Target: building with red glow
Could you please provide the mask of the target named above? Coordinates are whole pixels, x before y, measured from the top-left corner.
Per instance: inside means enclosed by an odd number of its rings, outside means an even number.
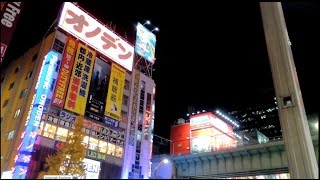
[[[199,114],[191,115],[189,121],[184,121],[180,120],[178,124],[171,127],[171,134],[170,138],[172,141],[170,150],[170,154],[175,155],[180,155],[192,153],[198,153],[216,151],[231,148],[237,147],[237,141],[234,135],[233,126],[223,120],[215,114],[211,112],[205,112]]]

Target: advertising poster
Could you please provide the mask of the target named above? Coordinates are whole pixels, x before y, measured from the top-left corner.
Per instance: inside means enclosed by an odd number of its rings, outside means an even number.
[[[154,34],[142,25],[139,23],[138,22],[137,28],[136,41],[135,48],[135,52],[153,64],[154,64],[155,60],[155,53],[156,37]]]
[[[80,115],[84,115],[85,111],[89,87],[91,79],[91,75],[93,70],[94,62],[96,54],[95,51],[92,50],[81,43],[79,43],[73,67],[71,76],[68,90],[66,100],[64,107],[66,109]]]
[[[75,53],[77,49],[78,44],[77,40],[70,36],[68,36],[66,47],[63,57],[59,74],[54,92],[52,100],[52,105],[56,106],[60,108],[63,108],[64,103],[70,78],[71,71],[73,66]]]
[[[1,63],[4,57],[11,40],[11,39],[21,15],[21,10],[22,10],[24,6],[24,2],[1,2],[1,50]]]
[[[52,77],[52,79],[49,90],[46,100],[45,106],[44,108],[44,112],[48,112],[48,109],[51,102],[53,96],[54,90],[57,80],[60,67],[60,65],[62,60],[62,56],[59,52],[58,55],[58,59],[55,65],[54,64],[54,69]]]
[[[85,115],[93,119],[98,121],[103,122],[106,100],[108,92],[109,82],[110,79],[111,65],[103,60],[96,58],[92,78],[91,76],[91,81],[90,86]]]
[[[209,136],[201,136],[191,139],[191,153],[195,153],[210,152],[211,150],[211,137]]]
[[[126,72],[124,69],[117,65],[113,63],[111,69],[111,76],[108,91],[106,105],[105,111],[105,115],[114,119],[119,120],[120,120],[121,111],[122,103],[122,99],[124,87]]]

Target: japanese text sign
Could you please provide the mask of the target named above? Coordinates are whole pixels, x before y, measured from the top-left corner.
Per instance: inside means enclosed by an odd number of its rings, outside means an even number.
[[[56,63],[58,59],[58,53],[54,51],[50,51],[46,56],[42,64],[36,85],[35,90],[31,104],[29,110],[27,118],[25,125],[25,130],[21,136],[22,141],[18,148],[18,153],[15,158],[15,165],[13,168],[13,179],[25,179],[33,150],[37,134],[41,121],[45,103],[52,79],[52,75],[53,75]]]
[[[70,2],[65,2],[62,10],[58,26],[64,30],[88,44],[112,60],[125,68],[130,71],[132,70],[134,53],[134,48],[124,40],[110,30],[102,24]]]
[[[147,60],[152,63],[154,63],[155,59],[155,53],[156,37],[154,34],[142,25],[139,22],[137,26],[137,31],[135,47],[135,52],[140,55]]]
[[[69,36],[67,41],[66,48],[65,52],[64,53],[62,62],[61,67],[58,78],[53,97],[52,104],[58,107],[63,108],[65,98],[67,91],[68,86],[71,72],[73,65],[74,59],[74,55],[77,49],[78,41],[70,36]]]
[[[64,108],[68,110],[76,113],[82,115],[84,115],[87,99],[90,81],[91,81],[91,76],[94,64],[96,53],[92,50],[85,46],[81,43],[79,43],[74,63],[72,73],[70,80],[68,91]]]
[[[21,10],[22,10],[24,6],[24,2],[1,2],[1,12],[0,10],[1,18],[1,45],[1,63],[6,51],[8,46],[9,46],[11,39],[13,36],[16,26],[17,25],[21,15]]]
[[[105,111],[105,115],[117,120],[120,120],[121,109],[122,105],[122,99],[126,74],[125,70],[119,66],[113,63],[111,67],[111,73],[107,98]]]

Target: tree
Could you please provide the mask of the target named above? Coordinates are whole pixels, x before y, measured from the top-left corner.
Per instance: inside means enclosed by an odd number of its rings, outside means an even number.
[[[85,134],[82,130],[84,126],[83,116],[77,116],[74,126],[74,131],[69,132],[66,143],[63,148],[58,150],[57,153],[51,156],[49,155],[46,159],[46,164],[45,164],[48,168],[47,172],[43,171],[38,174],[38,179],[43,179],[44,175],[70,175],[80,177],[85,175],[85,171],[83,167],[83,160],[86,154],[84,145],[82,143]]]

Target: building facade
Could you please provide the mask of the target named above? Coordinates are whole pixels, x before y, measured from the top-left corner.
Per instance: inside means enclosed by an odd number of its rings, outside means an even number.
[[[37,45],[30,49],[9,65],[1,76],[1,173],[13,171],[13,178],[36,178],[39,172],[44,170],[45,158],[50,154],[55,153],[57,149],[62,148],[73,126],[76,116],[81,115],[85,118],[84,136],[83,144],[86,148],[86,162],[91,168],[85,169],[90,178],[103,179],[124,177],[131,178],[137,177],[144,178],[150,177],[151,167],[152,140],[153,136],[155,83],[147,73],[143,72],[141,67],[133,67],[133,64],[139,64],[138,55],[134,54],[133,47],[127,42],[97,21],[93,19],[90,15],[71,3],[65,3],[56,24]],[[94,32],[83,32],[87,29],[77,29],[77,26],[68,21],[74,14],[78,16],[83,15],[90,26],[96,26],[104,36],[98,37],[102,43],[89,39],[97,37],[98,30]],[[112,39],[116,37],[120,39],[120,43],[108,46]],[[118,48],[117,54],[109,48]],[[130,65],[120,60],[132,61]]]
[[[178,124],[171,127],[171,137],[172,142],[170,147],[170,155],[184,155],[192,153],[199,153],[216,151],[233,148],[237,146],[237,139],[234,133],[234,128],[237,124],[224,115],[220,117],[218,113],[217,114],[210,112],[200,112],[197,114],[190,115],[190,120],[182,121],[182,119],[178,119]]]

